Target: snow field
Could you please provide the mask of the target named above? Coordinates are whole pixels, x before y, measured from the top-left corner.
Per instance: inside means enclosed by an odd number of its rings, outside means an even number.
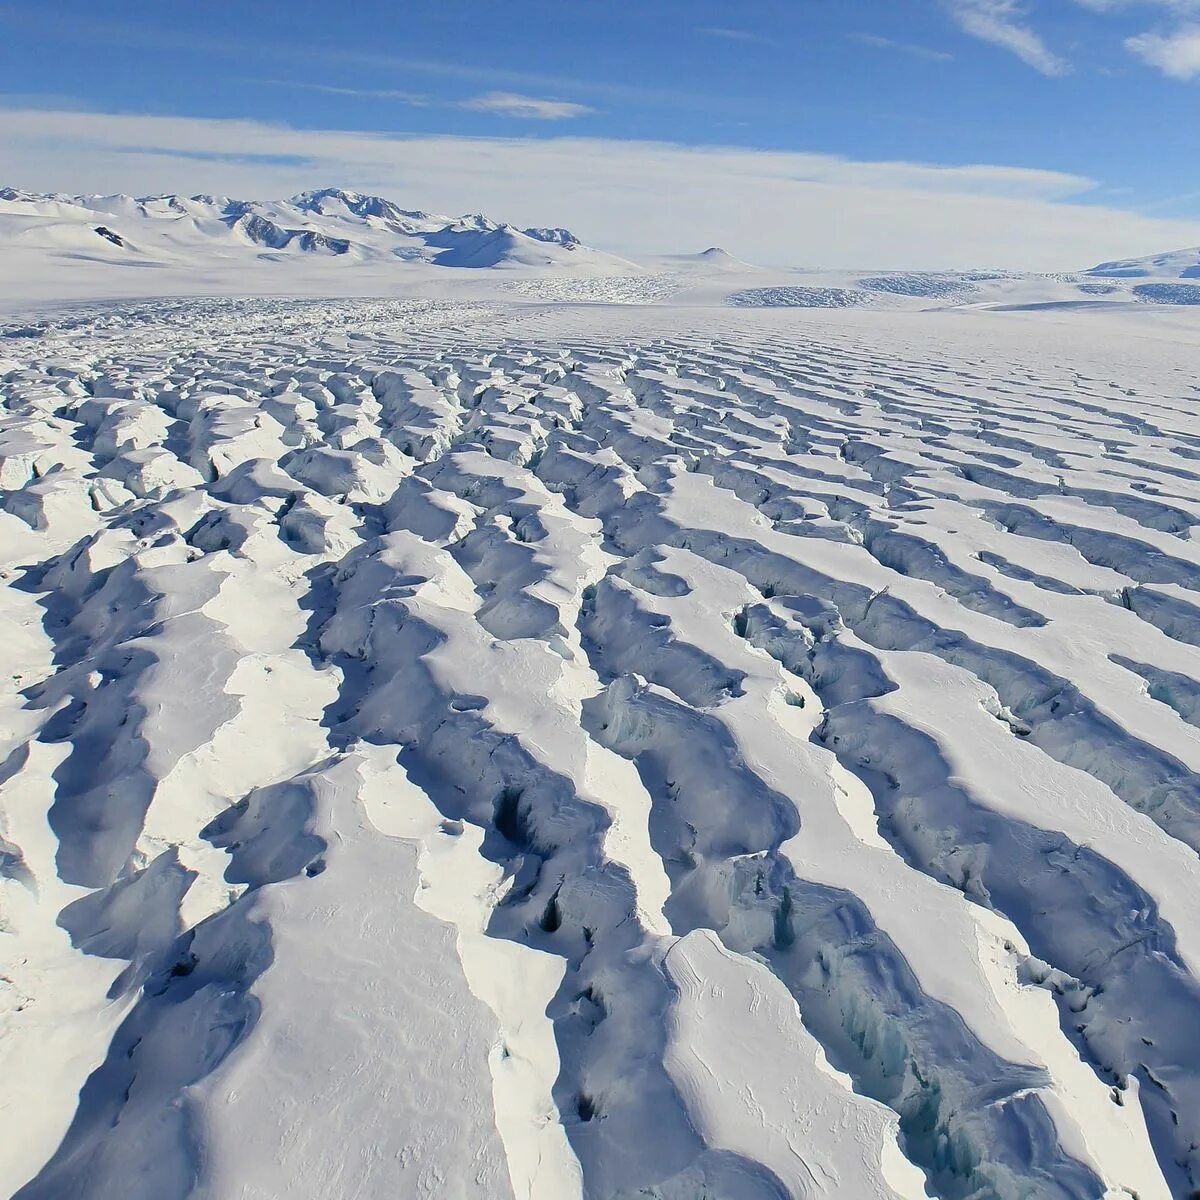
[[[182,301],[81,310],[0,342],[0,600],[10,664],[0,691],[2,718],[0,1073],[0,1189],[21,1197],[632,1197],[1168,1200],[1199,1188],[1200,748],[1200,433],[1195,379],[1143,317],[1048,327],[1030,315],[669,309],[413,300],[389,302]]]

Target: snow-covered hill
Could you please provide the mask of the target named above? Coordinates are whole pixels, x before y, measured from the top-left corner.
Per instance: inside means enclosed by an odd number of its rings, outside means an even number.
[[[566,229],[520,229],[476,215],[455,218],[402,209],[387,199],[334,189],[305,192],[284,201],[248,201],[208,196],[73,196],[24,192],[9,188],[0,190],[0,251],[11,270],[15,259],[25,259],[25,270],[53,271],[65,264],[211,272],[219,267],[291,270],[304,258],[336,258],[342,271],[369,263],[377,267],[407,264],[469,268],[531,268],[602,274],[636,272],[631,263],[585,246]]]
[[[1136,259],[1118,260],[1101,264],[1087,272],[1088,276],[1106,282],[1098,286],[1112,286],[1116,283],[1128,288],[1133,297],[1140,302],[1177,305],[1200,306],[1200,246]]]
[[[1107,279],[1200,279],[1200,246],[1136,259],[1118,260],[1101,264],[1088,271],[1089,275]]]

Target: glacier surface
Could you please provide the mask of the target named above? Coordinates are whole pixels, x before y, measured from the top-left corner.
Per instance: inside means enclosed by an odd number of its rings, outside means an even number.
[[[353,1197],[718,1200],[1167,1200],[1200,1190],[1200,322],[1182,308],[927,309],[993,284],[991,277],[875,276],[854,283],[872,296],[758,280],[715,250],[727,305],[671,304],[684,263],[622,278],[532,277],[515,290],[371,300],[185,299],[45,309],[0,326],[0,615],[7,652],[0,697],[0,1190],[21,1200]],[[421,215],[372,210],[369,198],[311,194],[294,205],[395,224]],[[518,235],[570,254],[565,230]]]

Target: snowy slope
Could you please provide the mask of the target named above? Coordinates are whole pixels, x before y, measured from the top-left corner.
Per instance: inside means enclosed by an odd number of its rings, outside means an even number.
[[[1153,308],[1025,312],[569,305],[481,300],[168,301],[84,308],[0,329],[0,613],[7,656],[0,692],[0,1129],[0,1193],[28,1200],[327,1200],[332,1197],[726,1200],[1170,1200],[1200,1189],[1200,472],[1193,312]]]

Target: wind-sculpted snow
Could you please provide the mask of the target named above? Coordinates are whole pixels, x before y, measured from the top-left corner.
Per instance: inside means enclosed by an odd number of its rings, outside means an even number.
[[[1072,326],[1073,345],[1017,316],[563,306],[531,292],[522,303],[182,301],[76,309],[8,327],[0,352],[0,525],[7,666],[1,697],[0,1191],[26,1200],[372,1196],[494,1199],[1167,1200],[1200,1192],[1200,429],[1195,378],[1147,328]],[[882,291],[929,288],[899,275],[864,282]],[[796,288],[745,303],[797,305]]]

